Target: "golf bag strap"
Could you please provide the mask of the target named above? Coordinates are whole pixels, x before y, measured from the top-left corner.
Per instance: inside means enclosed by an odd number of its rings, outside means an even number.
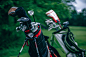
[[[59,32],[68,28],[68,27],[64,28],[63,28],[59,30],[52,33],[53,34],[59,33]]]

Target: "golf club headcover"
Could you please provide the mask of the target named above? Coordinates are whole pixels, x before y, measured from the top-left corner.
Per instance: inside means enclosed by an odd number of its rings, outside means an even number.
[[[22,19],[22,20],[25,24],[26,22],[24,21],[27,21],[30,27],[31,25],[30,26],[31,20],[26,13],[26,12],[23,7],[11,7],[9,11],[8,10],[8,15],[14,16],[12,17],[18,16],[18,18]],[[27,18],[25,19],[29,18],[27,19],[30,21],[24,20],[23,19]]]
[[[14,16],[12,17],[18,16],[18,18],[25,17],[29,18],[30,19],[26,13],[26,12],[23,7],[11,7],[9,11],[8,10],[8,15]]]
[[[11,7],[8,12],[8,15],[15,16],[16,16],[15,11],[18,7]]]
[[[56,13],[52,10],[48,10],[50,11],[46,12],[46,15],[52,18],[53,18],[53,19],[56,23],[60,22],[60,20]]]

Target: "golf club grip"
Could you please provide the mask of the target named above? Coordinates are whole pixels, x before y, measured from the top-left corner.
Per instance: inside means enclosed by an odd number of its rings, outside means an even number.
[[[68,27],[64,28],[63,28],[57,31],[52,33],[53,34],[59,33],[61,31],[68,28]]]

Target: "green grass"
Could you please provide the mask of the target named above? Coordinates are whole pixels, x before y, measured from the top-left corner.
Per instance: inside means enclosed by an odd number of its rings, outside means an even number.
[[[86,49],[86,27],[72,26],[70,26],[70,28],[74,35],[75,39],[75,40],[78,44],[79,47],[83,49]],[[1,51],[0,50],[0,54],[2,54],[4,55],[0,57],[17,57],[18,54],[21,48],[21,46],[17,47],[16,47],[8,49]],[[22,52],[21,51],[20,57],[30,57],[28,53],[28,51],[29,47],[27,46],[25,46]],[[56,31],[54,30],[50,30],[52,31],[44,30],[45,29],[42,30],[44,35],[51,37],[52,36],[52,32]],[[64,55],[67,55],[60,50],[63,48],[56,46],[54,43],[54,46],[58,51],[61,56],[62,57],[67,57]],[[49,39],[50,41],[50,38]]]

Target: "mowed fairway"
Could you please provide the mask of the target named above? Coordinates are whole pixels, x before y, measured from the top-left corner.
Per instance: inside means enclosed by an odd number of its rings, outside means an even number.
[[[86,49],[86,27],[74,26],[69,26],[74,35],[75,39],[75,40],[78,44],[79,47],[83,49]],[[20,57],[30,57],[27,51],[29,49],[27,47],[23,48],[25,49],[23,53],[23,50],[22,53],[21,52]],[[44,30],[45,29],[42,30],[44,35],[51,37],[52,36],[52,32],[56,31],[54,30],[50,30],[52,31]],[[64,55],[67,55],[60,50],[63,48],[56,46],[54,43],[54,46],[58,51],[61,56],[62,57],[67,57]],[[17,52],[13,52],[11,56],[9,57],[16,57],[18,56],[13,54]],[[17,54],[19,51],[18,49]],[[49,40],[50,40],[50,39],[49,38]],[[25,51],[26,51],[26,52],[25,53]],[[34,54],[33,53],[33,55],[34,55]]]

